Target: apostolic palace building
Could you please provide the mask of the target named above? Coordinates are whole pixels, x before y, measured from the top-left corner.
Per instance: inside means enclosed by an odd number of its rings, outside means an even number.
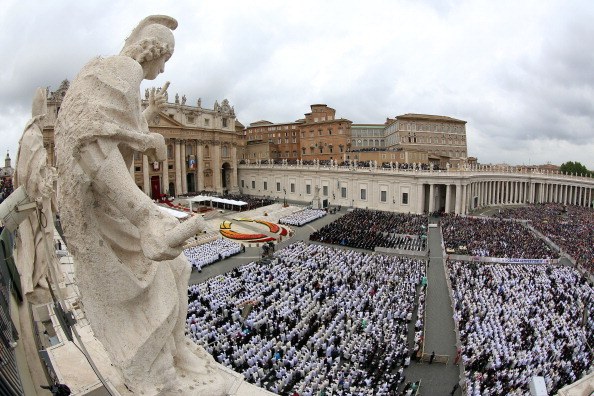
[[[154,199],[164,194],[175,196],[203,192],[229,193],[238,192],[255,196],[267,196],[307,204],[316,199],[322,205],[327,204],[401,212],[421,213],[441,210],[461,214],[482,206],[508,204],[555,202],[584,206],[591,205],[594,198],[594,179],[528,167],[506,167],[477,164],[476,159],[468,156],[465,121],[445,116],[418,114],[406,114],[387,119],[382,124],[356,124],[346,118],[336,117],[336,110],[324,104],[313,104],[310,111],[296,121],[276,124],[263,120],[251,123],[247,128],[237,121],[235,111],[226,99],[215,103],[212,109],[203,107],[200,99],[194,104],[187,103],[185,95],[176,97],[156,119],[149,122],[150,131],[161,133],[166,139],[168,157],[166,161],[149,163],[147,157],[138,153],[131,172],[139,188]],[[48,92],[48,114],[44,131],[44,138],[49,160],[54,160],[53,128],[61,103],[69,84],[65,80],[55,92]]]

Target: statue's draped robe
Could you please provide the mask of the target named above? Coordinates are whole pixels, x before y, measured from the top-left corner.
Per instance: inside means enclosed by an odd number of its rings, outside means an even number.
[[[61,219],[69,249],[74,258],[76,278],[86,313],[94,332],[116,364],[137,373],[148,372],[161,352],[172,346],[172,333],[183,336],[187,306],[187,285],[190,269],[183,255],[173,260],[158,262],[146,258],[140,248],[139,230],[110,201],[93,186],[93,175],[86,174],[80,164],[80,151],[85,145],[106,142],[108,146],[116,144],[124,158],[126,167],[122,166],[121,172],[129,175],[133,150],[143,152],[147,149],[148,126],[141,108],[139,88],[143,75],[141,66],[131,58],[120,56],[97,58],[87,64],[72,83],[62,104],[55,130],[59,176],[59,203]],[[138,189],[131,175],[129,189]],[[125,194],[125,191],[111,191],[115,194]]]
[[[43,144],[43,136],[38,122],[43,116],[36,116],[28,122],[21,138],[17,155],[15,182],[16,187],[23,187],[30,199],[41,198],[43,215],[42,226],[40,225],[35,211],[29,214],[28,218],[19,225],[16,252],[18,251],[17,264],[20,275],[23,292],[30,295],[39,284],[46,290],[48,285],[45,280],[49,263],[54,266],[55,260],[47,256],[43,240],[44,233],[51,253],[53,246],[53,217],[51,205],[51,196],[43,197],[41,189],[44,184],[53,182],[46,180],[53,176],[47,164],[47,154]]]

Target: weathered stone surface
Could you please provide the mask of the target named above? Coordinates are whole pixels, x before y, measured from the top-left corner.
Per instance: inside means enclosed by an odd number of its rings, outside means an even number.
[[[140,22],[127,39],[120,55],[91,60],[73,81],[62,104],[55,130],[56,148],[59,173],[59,204],[62,223],[69,249],[74,258],[76,278],[87,317],[95,335],[103,345],[111,361],[124,378],[125,387],[136,394],[170,394],[225,395],[240,376],[221,369],[205,351],[188,340],[184,335],[187,306],[187,287],[191,268],[181,252],[184,241],[198,232],[205,225],[201,217],[195,217],[183,223],[159,210],[150,198],[137,188],[129,172],[134,152],[138,151],[148,156],[151,162],[166,160],[166,149],[162,135],[148,132],[147,120],[155,116],[164,104],[168,82],[159,92],[149,91],[149,107],[142,113],[140,103],[140,84],[143,79],[153,80],[161,73],[174,48],[173,30],[178,25],[174,19],[166,16],[150,16]]]

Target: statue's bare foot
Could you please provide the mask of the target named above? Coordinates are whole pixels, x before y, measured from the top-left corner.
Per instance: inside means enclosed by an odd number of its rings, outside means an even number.
[[[176,347],[175,366],[191,375],[195,374],[202,376],[210,375],[213,371],[211,367],[215,360],[206,351],[189,340],[185,340]]]

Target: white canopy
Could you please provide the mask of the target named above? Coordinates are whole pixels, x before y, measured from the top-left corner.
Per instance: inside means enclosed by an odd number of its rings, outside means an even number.
[[[247,205],[247,202],[227,199],[209,196],[198,195],[198,196],[193,197],[186,200],[190,203],[191,206],[191,202],[202,202],[207,201],[218,202],[220,203],[241,206]]]
[[[187,213],[183,212],[166,207],[159,205],[158,204],[159,209],[166,213],[171,215],[177,218],[182,219],[187,217],[190,215]]]

